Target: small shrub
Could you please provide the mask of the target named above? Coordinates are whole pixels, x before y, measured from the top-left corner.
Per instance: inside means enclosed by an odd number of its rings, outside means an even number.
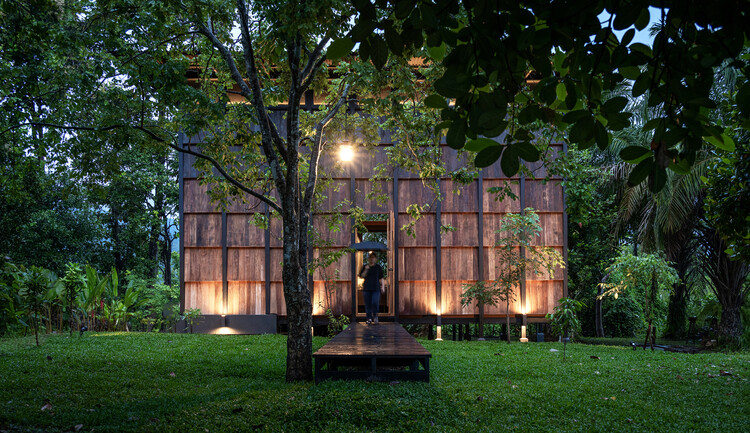
[[[564,360],[566,356],[567,337],[573,334],[580,332],[580,321],[578,320],[577,313],[583,306],[582,302],[569,298],[563,298],[559,300],[559,305],[554,308],[553,313],[548,313],[545,317],[549,320],[553,332],[559,335],[563,338],[564,349],[563,356]]]
[[[331,309],[326,309],[326,315],[329,321],[327,326],[328,336],[332,337],[336,335],[345,329],[349,325],[350,321],[349,317],[343,314],[337,317],[333,313]]]
[[[201,310],[197,308],[193,308],[184,311],[182,317],[189,329],[190,334],[194,333],[193,332],[193,326],[199,322],[202,317]]]

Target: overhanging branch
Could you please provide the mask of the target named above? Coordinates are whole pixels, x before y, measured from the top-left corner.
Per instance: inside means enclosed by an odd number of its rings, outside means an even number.
[[[318,168],[322,145],[322,134],[324,129],[332,120],[347,100],[351,85],[347,84],[336,104],[330,110],[323,119],[316,124],[316,129],[310,160],[310,165],[307,184],[304,192],[303,203],[305,209],[309,209],[311,205],[316,185]]]
[[[26,126],[44,127],[65,130],[82,131],[103,132],[118,129],[133,129],[141,131],[156,141],[165,144],[176,151],[186,153],[208,161],[212,164],[227,181],[242,191],[266,203],[272,208],[281,213],[281,207],[266,196],[260,194],[244,185],[226,171],[217,160],[207,155],[175,145],[171,139],[166,139],[160,136],[146,126],[123,124],[115,124],[102,127],[79,126],[73,125],[63,125],[44,122],[28,122],[21,124],[15,125],[0,132],[0,136],[13,130]]]

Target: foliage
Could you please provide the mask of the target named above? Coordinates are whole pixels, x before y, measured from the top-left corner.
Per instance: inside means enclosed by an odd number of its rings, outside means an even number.
[[[606,336],[615,337],[635,337],[637,332],[643,330],[645,323],[644,324],[643,307],[636,301],[637,295],[631,292],[627,291],[621,294],[617,299],[610,297],[604,299],[602,304],[603,324]]]
[[[578,319],[577,314],[583,306],[582,302],[569,298],[562,298],[552,312],[547,314],[546,318],[549,322],[553,332],[563,338],[563,359],[565,359],[567,342],[573,335],[580,332],[580,322]]]
[[[38,330],[41,319],[42,310],[44,305],[47,292],[56,283],[56,277],[51,271],[34,266],[27,269],[20,269],[21,274],[13,283],[18,290],[35,337],[36,345],[39,346]]]
[[[78,296],[85,284],[85,281],[83,277],[83,272],[78,263],[68,263],[66,266],[65,274],[60,280],[63,287],[63,298],[65,302],[65,306],[68,310],[69,322],[69,336],[72,337],[73,330],[74,310]]]
[[[707,219],[721,234],[725,238],[727,245],[726,251],[733,260],[741,260],[750,264],[750,215],[747,211],[750,207],[750,132],[735,126],[733,136],[736,147],[731,150],[717,150],[717,157],[713,159],[709,171],[711,175],[703,178],[706,185],[706,193],[705,206]],[[739,115],[735,109],[731,114],[735,117]]]
[[[532,208],[526,208],[522,214],[506,214],[502,219],[500,227],[496,232],[501,236],[495,241],[496,275],[494,283],[498,289],[506,308],[506,329],[510,330],[510,320],[509,313],[510,303],[514,297],[514,291],[520,280],[526,278],[528,271],[538,275],[543,272],[551,278],[554,274],[556,268],[565,266],[562,256],[553,247],[539,246],[535,245],[535,239],[541,235],[542,228],[539,222],[539,217]],[[507,336],[510,344],[510,331]],[[526,312],[523,305],[521,311]]]
[[[462,307],[466,307],[475,302],[479,305],[491,306],[495,306],[505,301],[506,293],[493,282],[483,281],[478,281],[474,283],[464,283],[461,298]],[[514,293],[510,293],[511,298]]]
[[[185,321],[191,335],[193,332],[193,326],[198,323],[199,323],[202,318],[202,314],[200,309],[196,308],[192,308],[184,311],[181,317]]]
[[[536,3],[431,1],[389,2],[353,2],[358,12],[356,26],[336,43],[351,49],[359,42],[358,55],[382,68],[391,52],[398,56],[411,56],[411,50],[424,46],[445,70],[435,84],[434,107],[441,107],[449,145],[455,148],[473,147],[478,141],[484,143],[478,150],[475,161],[481,167],[499,160],[506,175],[517,173],[520,159],[534,161],[539,158],[532,144],[534,122],[552,123],[569,131],[568,139],[583,149],[595,145],[604,150],[611,142],[611,132],[621,130],[630,124],[626,97],[606,99],[601,96],[629,79],[634,98],[649,92],[649,106],[664,105],[664,112],[641,128],[655,133],[650,148],[635,148],[621,154],[622,159],[637,164],[629,180],[636,185],[648,177],[653,192],[663,188],[667,168],[682,171],[692,165],[707,136],[714,147],[729,147],[730,140],[721,125],[704,114],[717,105],[711,90],[714,77],[712,70],[727,61],[746,70],[749,64],[740,60],[742,50],[750,45],[746,18],[738,19],[733,3],[692,5],[683,2],[607,1],[598,3],[541,1]],[[652,47],[633,40],[636,30],[642,31],[650,24],[652,11],[659,14]],[[738,108],[746,119],[750,111],[750,83],[744,82],[738,92]],[[509,124],[515,125],[502,144],[481,138],[500,136]],[[456,100],[454,105],[447,105],[448,97]]]
[[[550,353],[550,348],[563,349],[560,343],[514,344],[499,349],[495,342],[420,341],[432,354],[430,383],[404,382],[327,381],[318,385],[284,383],[284,363],[287,340],[284,335],[234,336],[135,333],[125,334],[93,334],[83,338],[47,337],[43,350],[32,349],[33,341],[21,338],[0,340],[0,371],[20,373],[0,375],[0,424],[20,430],[66,431],[81,423],[84,430],[131,432],[154,431],[243,431],[254,425],[256,430],[281,431],[359,432],[372,431],[499,431],[503,430],[576,432],[581,431],[659,431],[658,419],[676,431],[696,430],[695,419],[701,418],[701,429],[716,431],[743,431],[750,422],[750,390],[745,381],[748,353],[703,353],[687,355],[659,351],[645,353],[625,347],[578,345],[567,363],[555,362],[562,353]],[[659,404],[643,404],[654,395],[654,382],[662,388]],[[323,345],[328,339],[314,337],[314,350]],[[49,401],[55,415],[40,410]],[[514,412],[501,417],[502,409],[513,406]],[[733,376],[717,377],[722,369]],[[737,410],[725,410],[729,403]]]
[[[326,310],[326,315],[328,319],[327,331],[329,337],[333,337],[347,328],[350,322],[349,316],[342,314],[336,317],[330,308]]]
[[[645,319],[650,323],[654,319],[655,313],[660,305],[664,305],[666,296],[672,289],[673,285],[679,281],[676,271],[659,254],[647,254],[643,253],[636,256],[628,251],[624,250],[613,261],[606,271],[610,278],[608,282],[600,283],[604,291],[600,297],[612,296],[615,300],[626,290],[636,291],[642,295],[641,301],[643,305]]]
[[[612,225],[617,209],[615,190],[610,185],[613,177],[608,169],[609,162],[606,154],[591,149],[585,150],[571,148],[554,163],[550,170],[562,177],[566,195],[565,205],[568,216],[568,255],[567,259],[568,291],[571,297],[582,302],[584,306],[579,313],[583,335],[597,335],[596,324],[597,308],[601,308],[601,302],[597,300],[598,286],[605,276],[604,270],[612,259],[618,254],[617,241]]]

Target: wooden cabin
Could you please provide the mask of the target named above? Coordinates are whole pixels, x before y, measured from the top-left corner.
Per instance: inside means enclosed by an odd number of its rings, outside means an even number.
[[[375,238],[386,244],[387,252],[383,254],[388,284],[385,296],[381,297],[380,320],[404,323],[439,324],[475,323],[483,313],[485,323],[505,323],[505,307],[461,307],[462,284],[494,279],[496,263],[493,249],[500,221],[504,214],[532,207],[538,212],[543,229],[539,244],[557,248],[567,260],[567,239],[563,189],[558,178],[544,183],[545,169],[541,163],[529,164],[535,177],[505,176],[497,163],[483,170],[478,178],[455,193],[452,180],[447,176],[438,182],[444,200],[436,202],[434,193],[415,174],[398,167],[391,167],[392,179],[382,186],[391,197],[382,206],[365,198],[372,187],[370,179],[374,165],[386,162],[385,149],[392,144],[388,133],[382,133],[380,146],[373,150],[358,152],[333,181],[340,188],[326,192],[328,206],[333,206],[342,199],[350,199],[373,217],[366,225],[367,233],[352,229],[352,223],[347,218],[338,231],[327,231],[319,215],[314,223],[336,248],[345,248],[358,241]],[[273,219],[267,231],[250,224],[254,212],[267,213],[265,204],[233,204],[224,213],[212,202],[193,165],[194,158],[181,152],[179,156],[180,218],[180,276],[181,304],[184,309],[199,308],[205,317],[197,330],[214,333],[266,333],[284,330],[286,315],[282,286],[281,221]],[[325,310],[329,308],[337,315],[344,314],[359,320],[364,320],[364,304],[356,275],[363,262],[364,251],[348,254],[325,272],[317,271],[310,277],[315,325],[326,324]],[[567,295],[567,273],[559,268],[552,278],[530,274],[518,285],[516,300],[511,306],[512,322],[543,322],[546,314],[552,311],[559,299]],[[410,220],[406,207],[415,204],[431,203],[430,208],[416,224],[414,238],[398,228]],[[518,200],[497,200],[487,189],[509,183]],[[456,151],[443,145],[443,158],[449,171],[465,165]],[[200,145],[201,137],[180,137],[180,144]],[[440,224],[449,224],[457,230],[440,234]],[[551,147],[559,154],[564,150],[561,143]],[[273,114],[281,121],[281,111]],[[320,253],[314,249],[310,253],[313,257]]]

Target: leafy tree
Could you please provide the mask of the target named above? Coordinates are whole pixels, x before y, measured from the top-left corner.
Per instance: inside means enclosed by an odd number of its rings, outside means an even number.
[[[105,2],[66,2],[50,25],[64,35],[70,27],[84,30],[81,40],[95,49],[83,51],[92,57],[70,67],[71,75],[93,77],[97,86],[87,86],[87,81],[68,86],[69,98],[65,106],[46,107],[44,117],[7,120],[6,135],[21,136],[35,129],[44,134],[63,130],[83,156],[96,151],[95,142],[103,140],[119,150],[131,142],[147,153],[164,146],[196,156],[212,195],[223,206],[238,200],[250,205],[261,203],[269,208],[272,218],[280,218],[283,225],[283,281],[289,326],[287,380],[312,379],[311,300],[307,285],[309,230],[315,210],[333,168],[322,167],[319,161],[336,151],[336,144],[345,132],[365,148],[377,135],[378,117],[342,114],[355,88],[363,106],[376,115],[385,110],[400,110],[398,137],[407,137],[402,148],[394,145],[392,160],[420,159],[426,163],[409,164],[423,176],[440,174],[439,133],[431,127],[437,111],[421,103],[428,87],[405,59],[393,63],[402,73],[392,81],[380,67],[349,59],[329,65],[325,62],[341,55],[341,45],[328,43],[348,32],[354,11],[346,1],[300,2],[191,1],[179,2],[168,0],[143,3],[116,0]],[[68,62],[50,46],[41,48],[51,69]],[[325,101],[317,111],[306,110],[301,102],[311,93],[324,96]],[[199,148],[192,145],[189,138],[203,131],[211,131]],[[284,107],[283,121],[274,123],[269,107]],[[175,144],[178,129],[189,139],[185,149]],[[32,26],[39,18],[22,13],[18,21]],[[84,103],[97,102],[97,110],[72,110]],[[381,99],[383,87],[405,89]],[[380,179],[386,180],[388,174],[380,168]],[[377,101],[384,98],[390,106]],[[36,96],[34,88],[26,92]]]
[[[24,271],[22,277],[16,280],[16,286],[24,303],[26,312],[31,326],[35,336],[36,345],[39,346],[38,331],[45,297],[47,290],[55,277],[51,271],[33,266]]]
[[[611,133],[629,126],[626,97],[604,99],[602,95],[629,79],[632,83],[632,95],[637,97],[649,91],[649,106],[664,105],[662,115],[641,127],[645,131],[654,131],[654,140],[636,156],[642,157],[628,180],[636,185],[648,177],[651,191],[660,191],[666,183],[666,168],[684,170],[692,165],[707,136],[714,146],[724,147],[728,137],[721,126],[704,114],[717,105],[711,92],[713,70],[727,60],[746,70],[749,65],[739,62],[742,49],[750,45],[750,17],[737,13],[735,1],[695,4],[678,1],[630,1],[572,2],[542,1],[530,3],[441,0],[389,1],[352,1],[358,12],[355,28],[333,44],[351,50],[358,43],[358,55],[380,67],[386,63],[389,52],[402,56],[411,47],[427,46],[440,60],[445,72],[435,84],[436,96],[429,101],[441,109],[450,146],[477,149],[475,164],[484,167],[499,159],[505,174],[514,174],[519,169],[519,159],[534,160],[532,126],[535,121],[551,122],[561,129],[569,128],[569,140],[584,149],[595,144],[602,149],[610,145]],[[632,41],[636,30],[644,30],[651,21],[651,8],[657,8],[659,26],[651,46]],[[501,143],[476,146],[481,136],[498,137],[515,118],[521,125]],[[738,92],[738,107],[746,119],[750,113],[750,83],[744,82]],[[522,109],[516,111],[509,102],[521,104]],[[448,98],[455,99],[454,106],[445,102]]]
[[[68,310],[69,320],[69,327],[70,337],[72,337],[73,328],[74,310],[78,296],[85,284],[85,281],[83,277],[83,272],[79,264],[75,263],[66,264],[65,274],[61,279],[63,291],[63,299]]]
[[[716,151],[715,158],[711,159],[707,172],[711,174],[703,178],[706,185],[706,195],[705,204],[706,216],[710,224],[714,226],[725,240],[727,247],[726,251],[733,260],[740,260],[750,264],[750,215],[747,211],[750,207],[750,143],[750,134],[744,124],[748,123],[747,119],[742,117],[734,100],[736,97],[727,99],[723,109],[727,115],[726,121],[733,131],[732,137],[735,147]]]
[[[549,313],[545,316],[549,322],[553,332],[561,336],[563,340],[564,348],[564,353],[563,357],[565,360],[566,354],[566,349],[567,343],[573,333],[580,332],[580,323],[577,314],[583,306],[582,302],[569,298],[562,298],[554,309],[553,313]]]
[[[509,302],[513,302],[515,298],[515,294],[512,287],[509,292],[506,288],[499,286],[493,282],[483,281],[478,281],[471,284],[464,284],[461,296],[461,301],[462,307],[470,306],[474,301],[480,309],[486,306],[495,306],[501,303]],[[480,315],[479,331],[480,339],[483,339],[484,317]],[[508,320],[506,332],[510,335],[509,320]],[[507,341],[510,342],[510,336]]]
[[[600,284],[605,291],[599,297],[612,296],[617,299],[621,293],[627,290],[642,290],[644,294],[643,301],[644,313],[647,324],[646,341],[644,345],[644,349],[650,338],[652,342],[652,350],[655,337],[652,328],[655,310],[663,293],[671,291],[673,287],[679,280],[677,273],[666,260],[657,254],[643,254],[635,255],[625,251],[621,255],[614,259],[612,264],[606,269],[611,278],[606,282]]]
[[[543,272],[551,277],[557,267],[563,267],[564,263],[561,255],[554,248],[534,245],[535,239],[541,235],[542,228],[539,222],[539,218],[532,208],[526,208],[522,214],[506,214],[502,219],[500,226],[497,232],[501,237],[495,242],[496,274],[494,282],[500,297],[505,303],[506,313],[507,340],[510,344],[510,325],[509,306],[514,297],[513,292],[521,280],[525,278],[528,272],[539,274]]]
[[[566,209],[568,216],[568,261],[567,266],[570,297],[581,301],[584,305],[578,315],[581,322],[583,334],[604,337],[602,302],[597,296],[602,294],[600,284],[606,277],[604,270],[612,259],[618,254],[617,241],[612,225],[617,209],[615,188],[612,186],[611,161],[607,154],[590,149],[584,150],[570,148],[567,153],[553,163],[552,169],[562,177],[566,195]]]

